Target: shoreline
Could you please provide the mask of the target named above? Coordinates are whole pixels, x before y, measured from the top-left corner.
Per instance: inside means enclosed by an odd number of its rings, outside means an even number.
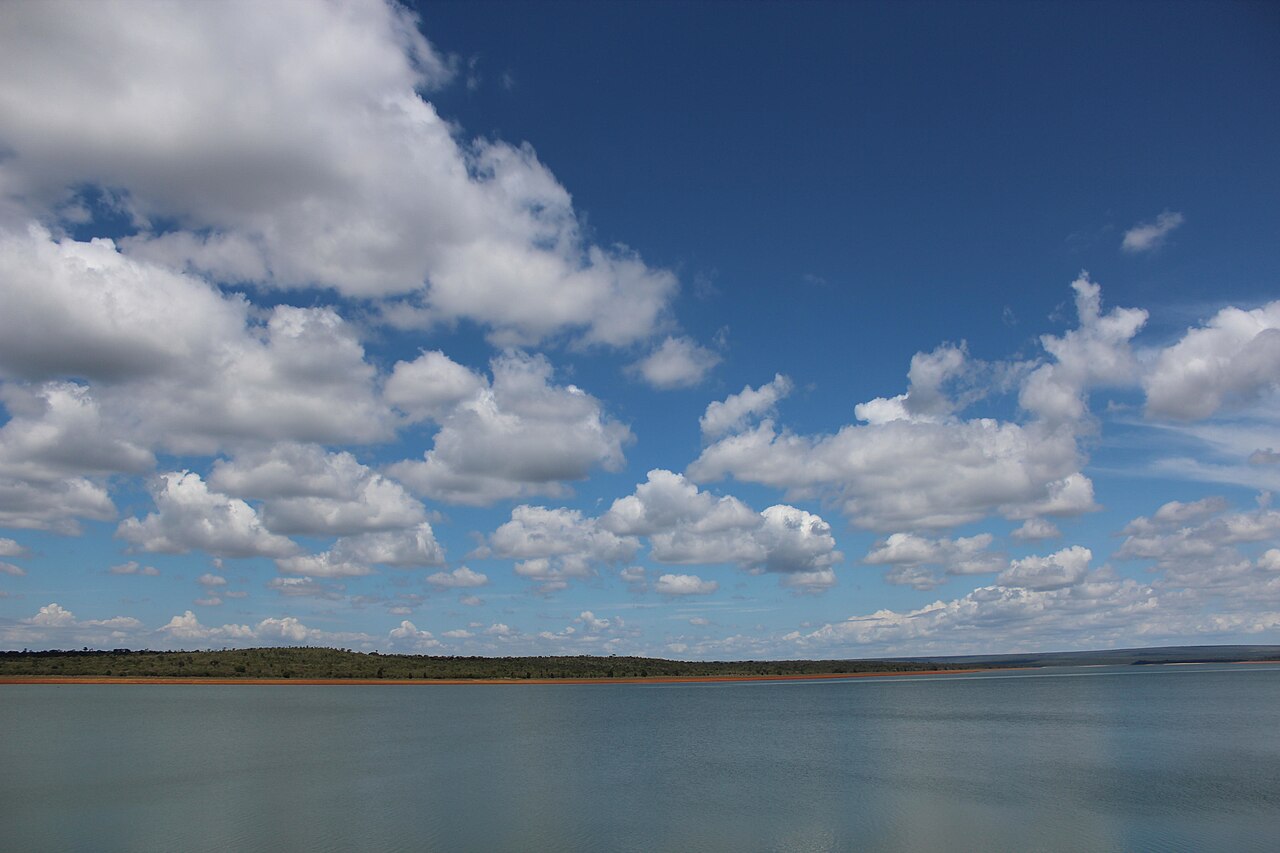
[[[547,685],[642,684],[696,684],[770,682],[824,681],[895,677],[955,675],[1042,669],[1046,666],[987,666],[938,670],[756,675],[730,675],[568,678],[340,678],[228,677],[107,676],[95,675],[80,676],[26,675],[0,676],[0,687],[10,685],[199,685],[222,686],[246,685],[261,686],[379,686]],[[1278,660],[1215,661],[1227,665],[1267,664],[1280,665]],[[1147,664],[1143,667],[1190,665],[1200,665],[1207,662],[1168,662]],[[1092,668],[1113,666],[1109,664],[1081,664],[1072,668]]]
[[[608,678],[454,679],[280,678],[256,678],[113,676],[0,676],[0,685],[100,685],[104,684],[143,685],[175,685],[338,686],[479,685],[632,684],[715,683],[834,680],[885,677],[956,674],[970,674],[1008,668],[967,668],[960,669],[889,672],[835,673],[792,675],[667,676]]]

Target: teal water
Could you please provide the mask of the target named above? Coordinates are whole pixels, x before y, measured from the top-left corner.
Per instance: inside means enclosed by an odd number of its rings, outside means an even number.
[[[915,851],[1275,850],[1280,844],[1280,666],[1198,666],[1092,668],[841,681],[691,685],[413,686],[0,686],[0,849],[17,851],[428,850],[451,851]]]

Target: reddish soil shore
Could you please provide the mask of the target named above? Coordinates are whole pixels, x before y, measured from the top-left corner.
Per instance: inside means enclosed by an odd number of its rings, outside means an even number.
[[[74,685],[79,684],[110,684],[255,685],[468,685],[577,684],[716,683],[721,682],[794,681],[844,679],[878,677],[975,673],[989,670],[976,668],[903,672],[876,672],[797,675],[711,676],[525,679],[357,679],[168,677],[94,676],[0,676],[0,685],[19,684]]]

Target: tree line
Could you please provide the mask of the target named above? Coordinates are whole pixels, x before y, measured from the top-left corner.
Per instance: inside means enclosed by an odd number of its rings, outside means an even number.
[[[626,656],[553,656],[497,657],[402,655],[357,652],[347,649],[303,647],[273,647],[195,651],[161,651],[118,649],[108,651],[82,650],[19,651],[0,652],[0,677],[29,676],[353,679],[585,679],[683,677],[808,675],[916,671],[963,668],[966,664],[923,661],[849,660],[737,661],[682,661]]]

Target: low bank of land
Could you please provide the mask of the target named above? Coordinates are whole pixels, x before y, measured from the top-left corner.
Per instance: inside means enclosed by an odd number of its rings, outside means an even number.
[[[190,682],[256,680],[330,682],[430,681],[440,683],[485,681],[518,682],[789,679],[887,674],[958,672],[997,668],[1073,665],[1140,665],[1186,663],[1273,661],[1280,659],[1280,646],[1186,646],[1153,648],[931,658],[763,661],[686,661],[616,656],[468,657],[364,653],[340,649],[301,647],[162,652],[128,650],[0,651],[0,683],[31,682],[34,678],[58,681],[164,679]]]
[[[260,648],[212,651],[166,652],[120,650],[88,651],[0,652],[0,682],[41,676],[62,679],[137,679],[228,680],[251,679],[300,680],[426,680],[442,682],[485,680],[522,681],[684,679],[798,678],[973,669],[973,664],[872,660],[689,662],[637,657],[464,657],[367,654],[347,650],[312,648]]]

